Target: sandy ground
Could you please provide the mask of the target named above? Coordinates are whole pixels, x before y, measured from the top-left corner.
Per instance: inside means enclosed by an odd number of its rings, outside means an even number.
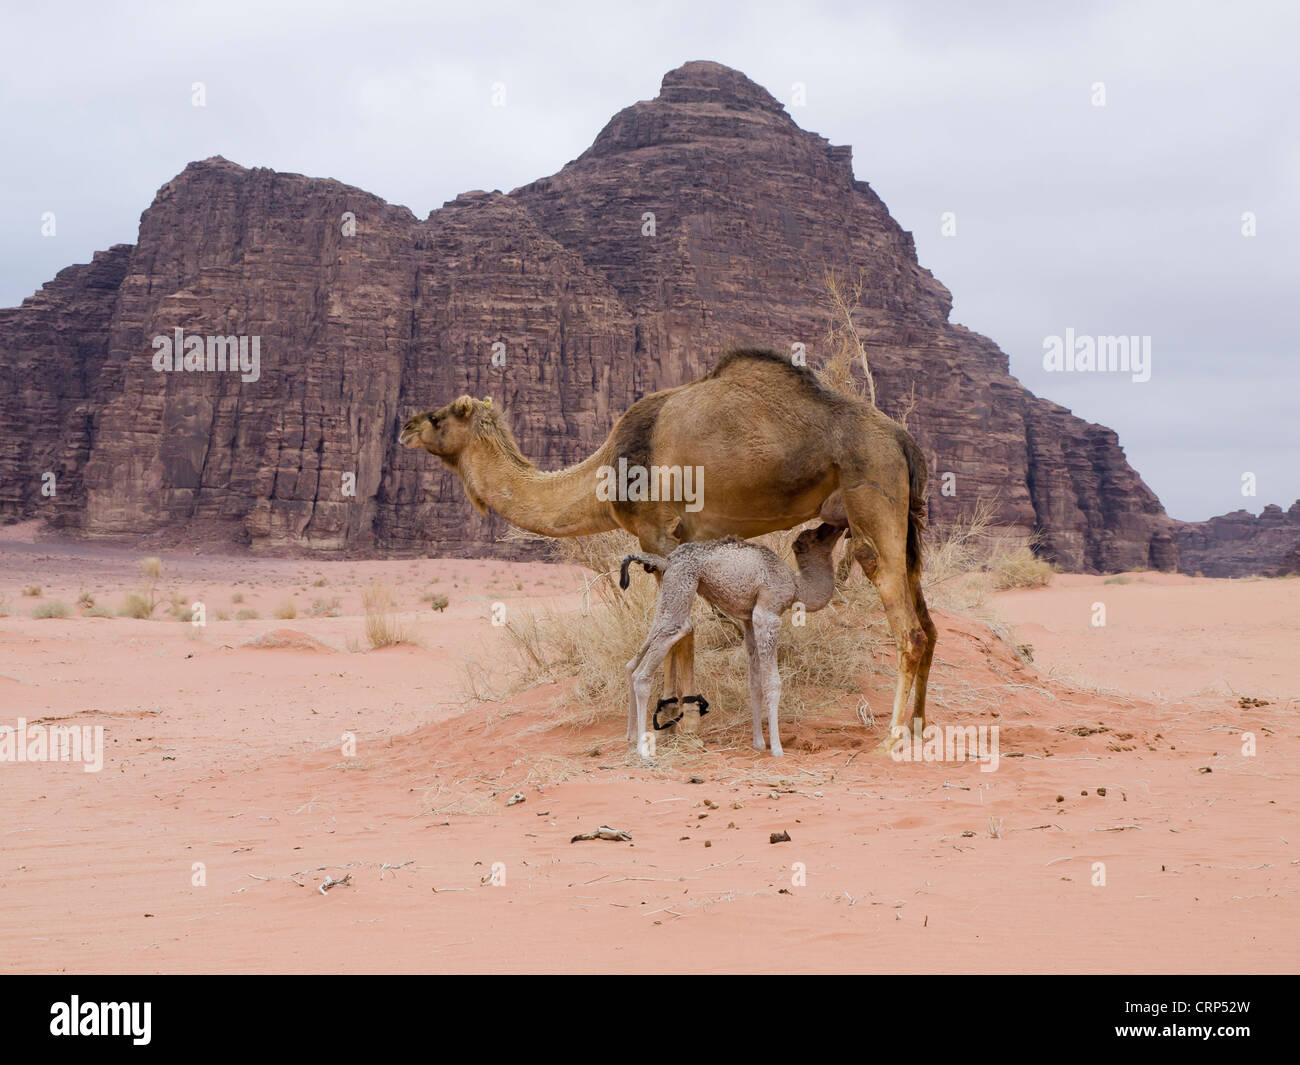
[[[864,678],[875,727],[858,725],[851,708],[783,729],[783,760],[740,747],[676,754],[649,768],[628,757],[619,710],[583,729],[552,726],[569,697],[563,682],[484,704],[467,698],[466,663],[492,671],[503,659],[492,607],[577,609],[578,571],[550,565],[453,560],[326,562],[163,554],[162,593],[205,602],[208,624],[79,616],[34,620],[32,609],[56,599],[74,606],[81,591],[114,608],[139,582],[140,550],[32,541],[19,528],[0,541],[0,720],[104,726],[103,771],[70,763],[0,763],[0,971],[13,972],[826,972],[1294,972],[1300,943],[1300,788],[1300,581],[1214,581],[1153,574],[1057,577],[1050,588],[999,594],[995,608],[1035,659],[1028,666],[982,623],[940,613],[931,722],[998,725],[1001,760],[993,773],[974,762],[897,763],[873,751],[889,709],[890,671]],[[393,584],[417,644],[365,651],[360,594],[372,579]],[[631,841],[569,841],[604,824],[628,832]],[[249,641],[283,629],[291,646],[265,650]],[[431,591],[449,597],[441,614],[420,598]],[[296,618],[272,616],[292,599]],[[351,879],[322,893],[327,876]]]

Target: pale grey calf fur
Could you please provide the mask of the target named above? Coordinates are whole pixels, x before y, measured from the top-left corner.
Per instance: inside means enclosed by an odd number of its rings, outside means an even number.
[[[798,574],[793,573],[770,548],[735,538],[684,543],[666,557],[638,552],[624,557],[620,585],[628,587],[628,566],[635,564],[662,575],[656,609],[650,631],[638,654],[626,665],[630,690],[627,739],[634,741],[641,756],[648,759],[647,704],[653,677],[672,647],[692,631],[690,615],[696,593],[743,627],[748,658],[754,749],[764,750],[761,711],[766,706],[771,754],[782,756],[777,720],[781,683],[776,659],[782,614],[798,601],[809,612],[826,607],[834,591],[832,553],[844,527],[826,523],[798,534],[793,546]]]

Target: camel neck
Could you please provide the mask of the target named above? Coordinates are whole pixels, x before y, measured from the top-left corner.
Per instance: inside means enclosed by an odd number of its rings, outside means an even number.
[[[482,439],[461,454],[458,469],[467,492],[476,505],[488,507],[519,528],[544,536],[561,537],[588,535],[617,528],[611,508],[597,498],[598,468],[604,463],[603,449],[574,466],[551,472],[541,471],[517,452],[510,454],[495,440]]]

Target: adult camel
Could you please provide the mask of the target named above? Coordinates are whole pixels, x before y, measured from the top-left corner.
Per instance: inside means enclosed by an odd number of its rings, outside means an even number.
[[[644,552],[665,556],[681,543],[735,535],[746,538],[793,527],[817,517],[849,527],[855,556],[879,592],[897,648],[898,676],[886,747],[899,727],[923,730],[928,675],[937,637],[921,588],[921,533],[924,525],[926,462],[908,431],[873,407],[822,386],[812,372],[769,350],[739,349],[725,352],[711,372],[697,381],[649,395],[626,410],[598,451],[572,467],[554,472],[539,471],[523,456],[500,412],[487,401],[461,396],[445,407],[411,417],[400,430],[400,444],[428,451],[457,472],[473,505],[483,513],[490,508],[520,528],[551,537],[581,536],[622,528],[636,536]],[[669,681],[680,706],[700,698],[693,693],[693,636],[688,635],[677,644]],[[914,713],[908,714],[909,695],[915,689]]]

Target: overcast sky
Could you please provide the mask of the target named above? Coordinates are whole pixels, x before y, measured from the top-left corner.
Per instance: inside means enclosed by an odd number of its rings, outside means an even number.
[[[1117,431],[1130,459],[1174,516],[1188,520],[1300,497],[1300,369],[1294,325],[1300,276],[1300,144],[1298,136],[1300,5],[1288,3],[806,3],[455,3],[222,2],[44,4],[0,15],[6,54],[0,69],[0,306],[15,306],[59,270],[115,243],[131,242],[156,189],[193,160],[219,154],[241,164],[336,178],[425,214],[465,189],[511,189],[553,172],[581,153],[617,109],[656,95],[663,73],[690,59],[712,59],[740,69],[783,101],[799,125],[854,148],[854,167],[916,238],[920,261],[954,292],[953,320],[994,338],[1029,388]],[[1151,379],[1044,371],[1044,337],[1075,333],[1151,336]],[[506,84],[506,108],[490,106],[494,82]],[[206,108],[191,106],[193,82],[206,84]],[[1256,474],[1258,496],[1242,497],[1242,474]],[[45,211],[56,212],[56,237],[40,235]],[[794,82],[807,85],[807,104],[790,107]],[[956,236],[941,234],[943,212],[956,214]],[[1243,212],[1254,212],[1257,235],[1242,236]],[[1105,106],[1094,106],[1096,82],[1104,83]]]

